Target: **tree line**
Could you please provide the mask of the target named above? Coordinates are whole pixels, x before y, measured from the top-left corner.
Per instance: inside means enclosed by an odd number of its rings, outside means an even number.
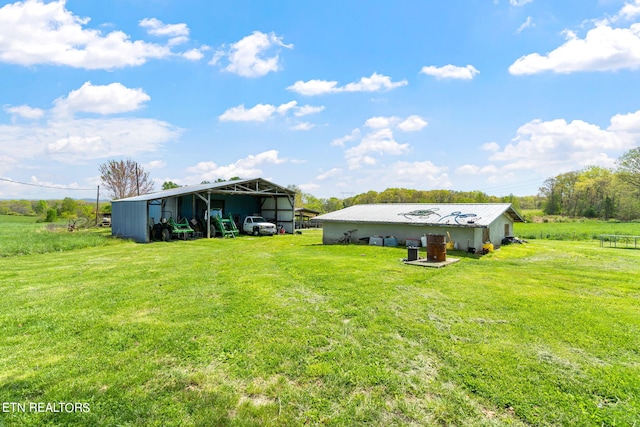
[[[617,160],[616,168],[606,168],[591,166],[578,171],[569,172],[546,179],[539,193],[544,199],[543,212],[548,215],[561,215],[575,217],[599,218],[605,220],[614,219],[625,221],[640,219],[640,147],[628,151]]]
[[[289,186],[288,188],[296,191],[295,206],[308,208],[322,213],[326,213],[354,205],[361,204],[400,203],[511,203],[518,209],[541,209],[544,200],[540,195],[520,197],[514,195],[502,196],[492,196],[480,191],[429,190],[420,190],[404,188],[389,188],[381,192],[370,191],[342,199],[334,197],[328,198],[317,198],[311,194],[302,192],[297,186]]]
[[[381,192],[370,191],[342,199],[336,197],[320,198],[304,192],[297,186],[291,184],[288,188],[296,192],[295,207],[304,207],[322,214],[358,204],[391,203],[510,203],[518,210],[542,210],[544,214],[577,217],[598,218],[606,220],[614,219],[625,221],[640,219],[640,146],[628,151],[617,160],[616,169],[590,166],[581,170],[564,173],[545,180],[537,195],[531,196],[492,196],[480,191],[428,190],[419,190],[403,188],[389,188]],[[40,216],[46,221],[54,221],[59,218],[95,218],[95,205],[81,200],[66,198],[62,200],[0,200],[0,215],[27,215]],[[128,159],[124,161],[111,160],[100,165],[101,181],[113,199],[148,193],[153,190],[153,183],[148,173],[135,161]],[[179,187],[169,180],[163,184],[162,189]],[[105,205],[100,210],[109,211],[110,205]],[[230,180],[240,179],[235,177]]]
[[[310,194],[305,193],[295,186],[288,187],[297,191],[296,207],[306,207],[323,213],[358,204],[391,203],[510,203],[518,210],[541,210],[544,214],[626,221],[640,219],[640,147],[628,151],[617,160],[617,168],[606,168],[590,166],[581,170],[565,173],[546,179],[536,195],[523,197],[511,195],[502,197],[492,196],[480,191],[426,190],[419,190],[403,188],[390,188],[381,192],[371,191],[343,199],[332,198],[328,199],[317,198]]]
[[[63,199],[47,200],[0,200],[0,215],[38,216],[40,221],[47,222],[54,222],[60,219],[64,220],[80,218],[95,219],[95,213],[96,206],[95,201],[92,202],[67,197]],[[100,203],[100,209],[101,213],[106,213],[110,212],[110,204],[106,203]]]

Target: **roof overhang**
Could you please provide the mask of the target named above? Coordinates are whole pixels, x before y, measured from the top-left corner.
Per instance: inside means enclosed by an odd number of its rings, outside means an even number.
[[[374,223],[381,224],[399,224],[421,226],[484,228],[488,227],[498,218],[503,215],[515,222],[525,222],[519,214],[509,203],[465,204],[391,204],[355,205],[347,208],[325,214],[315,218],[320,221],[330,223],[334,222],[368,224]]]
[[[246,195],[264,197],[294,197],[296,192],[268,181],[261,178],[255,179],[251,179],[228,181],[180,187],[148,194],[115,200],[113,202],[117,203],[126,202],[153,201],[194,194],[201,194]]]

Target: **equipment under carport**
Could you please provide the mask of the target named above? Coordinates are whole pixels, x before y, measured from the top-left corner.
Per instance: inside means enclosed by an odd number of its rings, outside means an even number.
[[[226,219],[220,216],[214,216],[212,215],[211,219],[213,219],[216,233],[220,233],[223,237],[229,237],[234,238],[239,235],[239,231],[235,224],[231,215],[229,215],[229,219]]]
[[[171,217],[167,220],[163,220],[162,222],[154,224],[151,228],[151,239],[156,240],[169,241],[174,237],[181,238],[185,240],[194,233],[194,231],[189,224],[186,218],[177,222]]]

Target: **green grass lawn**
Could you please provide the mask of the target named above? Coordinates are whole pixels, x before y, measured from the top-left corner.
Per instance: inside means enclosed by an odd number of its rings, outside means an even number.
[[[531,222],[514,224],[514,232],[517,236],[528,239],[574,240],[588,240],[599,239],[599,235],[604,234],[611,234],[640,236],[640,223],[621,223],[592,220],[579,221],[536,223]]]
[[[637,425],[640,421],[640,250],[600,248],[597,241],[567,242],[536,240],[524,245],[510,245],[481,258],[460,253],[461,262],[439,270],[403,265],[406,249],[363,246],[322,246],[320,230],[299,235],[139,244],[102,237],[109,243],[42,254],[0,257],[0,402],[88,402],[91,412],[64,413],[0,412],[0,426],[78,425],[94,426],[299,425],[481,425]]]

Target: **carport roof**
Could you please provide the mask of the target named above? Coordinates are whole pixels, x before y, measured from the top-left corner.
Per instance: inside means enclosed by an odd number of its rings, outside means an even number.
[[[381,223],[444,226],[487,227],[504,213],[515,222],[524,222],[523,218],[513,208],[511,204],[490,204],[368,204],[356,205],[316,217],[316,220],[323,222]]]
[[[270,182],[261,178],[255,178],[220,182],[186,186],[170,189],[138,196],[114,200],[112,202],[125,202],[150,201],[192,194],[201,193],[243,195],[276,196],[295,196],[294,191]]]

